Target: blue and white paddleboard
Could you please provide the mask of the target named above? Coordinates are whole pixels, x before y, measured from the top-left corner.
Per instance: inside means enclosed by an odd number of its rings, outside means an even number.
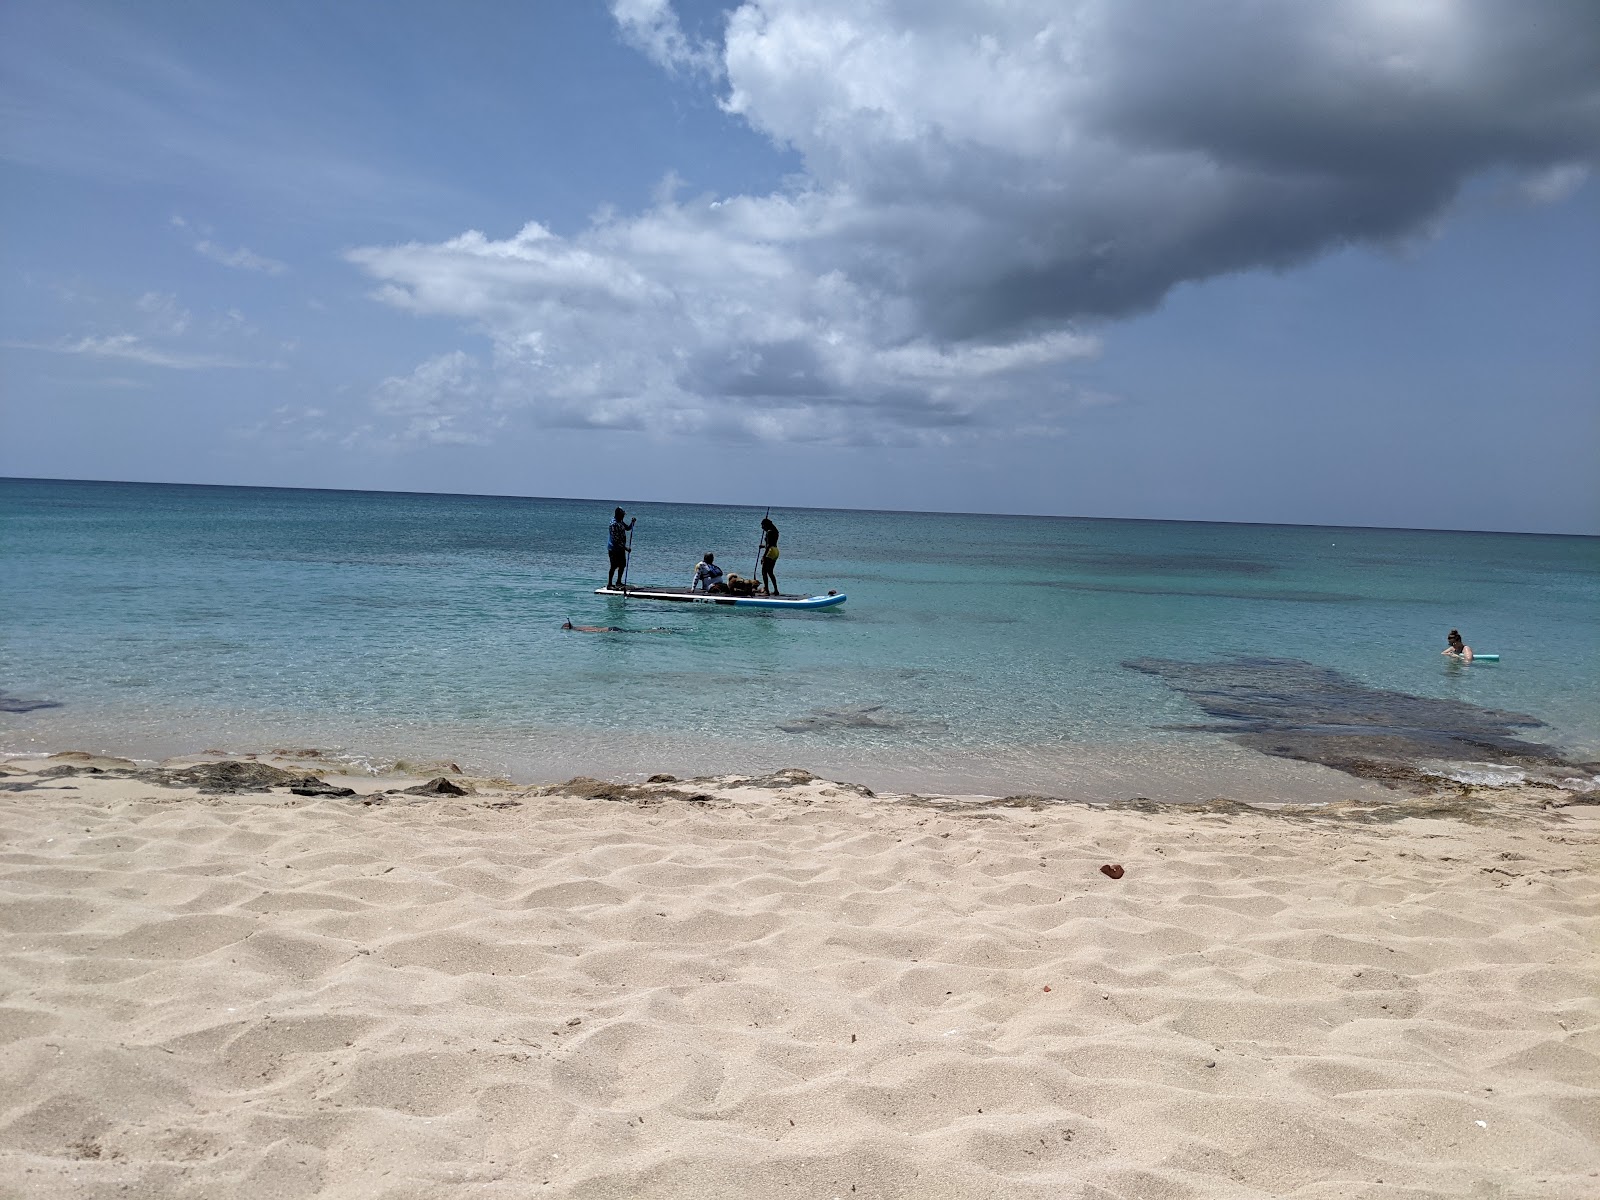
[[[783,609],[820,609],[845,603],[847,596],[842,593],[807,596],[740,596],[724,593],[708,593],[687,588],[665,587],[629,587],[624,588],[605,587],[595,591],[596,595],[630,599],[697,603],[739,607]]]

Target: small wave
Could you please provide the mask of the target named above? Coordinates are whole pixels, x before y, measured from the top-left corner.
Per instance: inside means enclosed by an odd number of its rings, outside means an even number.
[[[360,773],[375,777],[384,774],[394,767],[394,760],[375,758],[366,754],[342,748],[300,748],[276,747],[267,752],[272,757],[291,760],[314,760],[330,764],[345,774]]]
[[[1528,773],[1518,768],[1498,766],[1491,764],[1470,763],[1453,765],[1428,772],[1441,778],[1462,784],[1481,787],[1512,787],[1528,782]]]

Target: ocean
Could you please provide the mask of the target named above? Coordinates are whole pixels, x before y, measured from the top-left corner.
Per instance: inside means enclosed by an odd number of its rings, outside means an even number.
[[[0,479],[0,753],[28,755],[77,747],[148,758],[195,752],[317,748],[360,765],[450,758],[471,772],[524,780],[763,771],[792,765],[878,789],[1074,796],[1088,799],[1329,798],[1378,785],[1333,768],[1319,746],[1364,746],[1474,780],[1516,774],[1524,757],[1584,765],[1600,757],[1600,539],[1536,535],[804,509],[772,510],[782,534],[779,578],[786,592],[846,591],[843,607],[807,613],[622,601],[592,594],[605,579],[605,530],[617,502],[638,518],[630,581],[686,585],[703,551],[739,573],[754,570],[762,508],[578,500]],[[1440,657],[1450,627],[1502,661],[1465,666]],[[565,619],[628,632],[563,632]]]

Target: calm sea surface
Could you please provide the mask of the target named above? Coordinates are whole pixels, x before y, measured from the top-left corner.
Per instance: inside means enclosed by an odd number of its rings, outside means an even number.
[[[1573,537],[780,509],[785,591],[847,591],[842,608],[798,614],[625,602],[592,595],[605,576],[605,531],[613,502],[638,515],[631,581],[686,584],[702,551],[741,573],[754,568],[760,509],[642,503],[15,480],[0,480],[0,690],[0,752],[89,748],[152,757],[208,749],[335,748],[357,759],[453,757],[468,769],[527,778],[755,770],[794,765],[880,787],[1168,798],[1326,794],[1366,787],[1320,767],[1268,758],[1198,726],[1210,719],[1164,679],[1123,665],[1150,656],[1192,664],[1254,655],[1331,667],[1365,687],[1530,714],[1546,724],[1528,734],[1578,758],[1600,757],[1600,540]],[[1439,657],[1450,627],[1503,661],[1464,668]],[[563,633],[566,619],[639,631],[619,634]]]

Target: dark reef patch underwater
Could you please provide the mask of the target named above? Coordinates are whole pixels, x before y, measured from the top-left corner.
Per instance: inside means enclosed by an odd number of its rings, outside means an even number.
[[[15,696],[0,689],[0,712],[23,713],[45,709],[63,707],[62,703],[58,701],[41,699],[33,699]]]
[[[1144,657],[1123,662],[1124,667],[1160,678],[1221,723],[1177,728],[1226,734],[1234,741],[1265,754],[1321,764],[1360,777],[1392,784],[1437,784],[1439,772],[1421,769],[1428,762],[1487,763],[1530,770],[1596,771],[1600,764],[1571,761],[1552,746],[1522,738],[1518,731],[1543,727],[1544,721],[1527,714],[1485,708],[1462,701],[1421,696],[1369,687],[1331,668],[1295,659],[1237,657],[1207,663]]]
[[[839,729],[908,732],[946,729],[946,723],[941,720],[920,719],[911,714],[897,712],[881,704],[865,704],[838,708],[818,707],[801,716],[787,719],[778,723],[776,728],[793,733]]]

